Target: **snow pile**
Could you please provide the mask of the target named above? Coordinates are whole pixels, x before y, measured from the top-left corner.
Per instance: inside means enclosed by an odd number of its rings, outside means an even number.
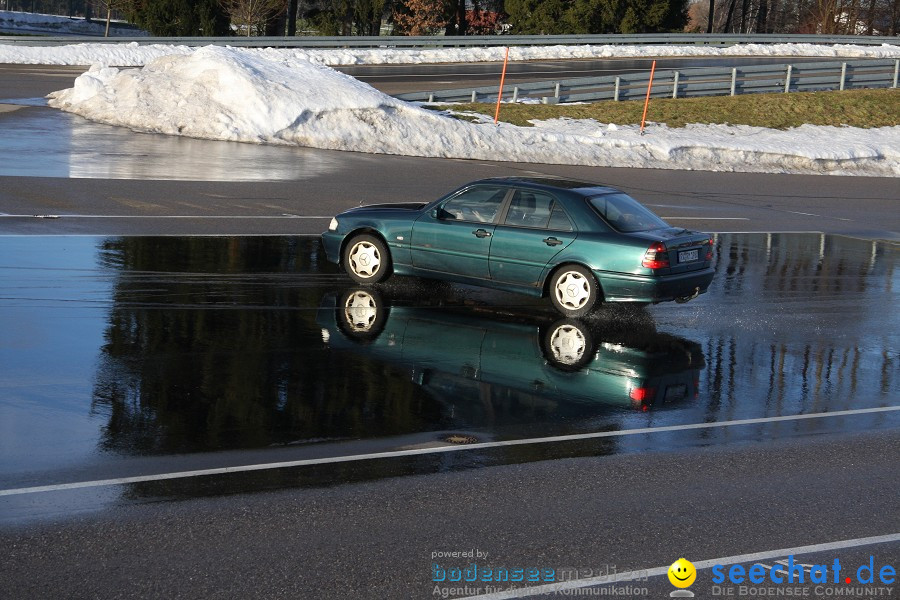
[[[765,45],[761,44],[747,44],[722,48],[694,45],[620,46],[616,45],[511,47],[510,61],[563,59],[673,57],[779,56],[793,57],[878,58],[900,58],[900,46],[886,44],[879,46],[795,44]],[[374,49],[303,49],[243,48],[235,51],[290,65],[311,62],[333,66],[368,64],[398,64],[492,62],[503,62],[505,48],[497,47],[475,48],[413,49],[378,48]],[[127,66],[142,66],[164,55],[188,55],[199,49],[181,45],[142,45],[132,42],[125,44],[76,44],[58,47],[24,47],[13,45],[0,45],[0,63],[29,64]]]
[[[76,80],[74,88],[51,94],[50,105],[99,121],[143,131],[234,141],[297,145],[328,149],[432,157],[606,166],[670,168],[733,171],[900,175],[900,126],[871,131],[848,128],[821,128],[806,126],[787,132],[745,127],[696,125],[678,130],[652,126],[644,137],[633,127],[604,128],[593,122],[559,121],[539,123],[533,128],[467,122],[397,100],[349,76],[313,62],[297,60],[288,65],[238,50],[209,46],[186,56],[167,56],[154,60],[141,70],[94,67]]]
[[[95,21],[89,22],[81,18],[2,10],[0,14],[0,29],[11,31],[34,32],[103,36],[106,28],[105,19],[98,16]],[[110,26],[110,36],[148,36],[147,32],[135,29],[117,27],[117,22],[113,21]],[[5,62],[0,57],[0,62]]]

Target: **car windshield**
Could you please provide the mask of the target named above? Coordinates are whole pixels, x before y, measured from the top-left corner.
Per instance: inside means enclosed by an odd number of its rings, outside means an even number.
[[[601,217],[615,229],[620,232],[627,233],[653,230],[671,227],[667,223],[629,196],[620,192],[615,192],[589,198],[589,203]]]

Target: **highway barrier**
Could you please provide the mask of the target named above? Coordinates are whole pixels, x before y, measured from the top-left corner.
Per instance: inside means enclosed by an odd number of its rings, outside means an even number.
[[[900,59],[868,59],[862,60],[772,65],[754,65],[738,67],[713,67],[655,71],[650,98],[674,98],[757,93],[839,90],[848,89],[898,87],[898,73],[900,69]],[[504,99],[508,101],[539,100],[544,103],[587,102],[610,100],[630,100],[642,98],[647,91],[651,76],[649,71],[627,75],[579,78],[521,83],[505,86]],[[447,102],[495,102],[499,92],[499,86],[485,86],[400,94],[395,97],[405,100],[436,103]]]

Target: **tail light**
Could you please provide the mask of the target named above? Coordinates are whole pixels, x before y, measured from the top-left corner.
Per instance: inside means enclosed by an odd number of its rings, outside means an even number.
[[[653,399],[656,393],[656,388],[648,387],[637,387],[631,389],[629,393],[630,398],[636,403],[644,403]]]
[[[668,268],[670,265],[667,252],[664,245],[660,242],[654,244],[646,251],[642,262],[642,266],[651,269],[657,269]]]
[[[708,261],[712,260],[713,256],[713,252],[714,240],[712,237],[708,240],[708,247],[705,260]]]

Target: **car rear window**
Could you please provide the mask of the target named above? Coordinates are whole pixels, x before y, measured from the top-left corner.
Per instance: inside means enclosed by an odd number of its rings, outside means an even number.
[[[588,201],[594,210],[617,231],[625,233],[648,231],[670,227],[671,226],[628,195],[620,192],[615,192],[592,197]]]

